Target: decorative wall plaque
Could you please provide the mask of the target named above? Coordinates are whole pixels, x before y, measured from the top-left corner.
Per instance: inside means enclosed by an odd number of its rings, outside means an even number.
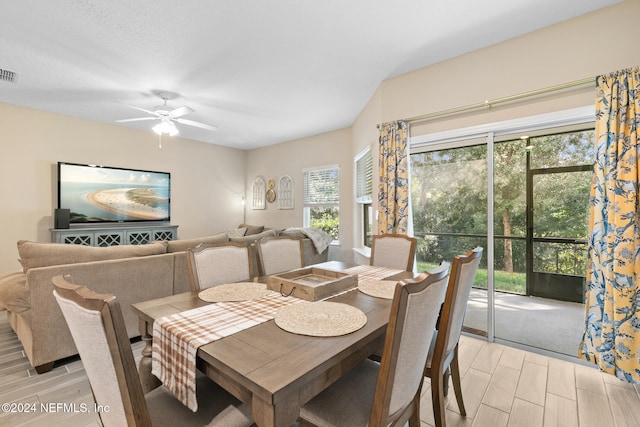
[[[280,178],[278,185],[278,209],[294,209],[294,195],[293,180],[289,175],[285,175]]]
[[[266,187],[264,179],[260,177],[256,177],[253,183],[252,194],[252,209],[266,209],[265,198],[265,191]]]

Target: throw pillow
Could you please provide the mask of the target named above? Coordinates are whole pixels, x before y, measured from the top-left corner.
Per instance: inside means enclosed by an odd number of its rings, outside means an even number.
[[[239,228],[246,228],[245,236],[257,234],[262,233],[264,230],[264,225],[260,226],[251,225],[245,224],[241,224],[240,223]]]
[[[166,254],[167,242],[163,241],[154,242],[142,245],[127,245],[104,247],[94,247],[81,245],[54,243],[43,243],[20,240],[17,244],[21,263],[25,273],[31,268],[87,262],[136,257],[161,254]]]

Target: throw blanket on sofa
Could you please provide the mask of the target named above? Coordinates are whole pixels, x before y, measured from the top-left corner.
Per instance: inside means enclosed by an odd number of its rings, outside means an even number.
[[[304,235],[310,239],[314,245],[318,253],[324,252],[329,246],[333,240],[333,237],[327,233],[319,229],[315,228],[305,228],[300,227],[296,228],[288,228],[284,230],[283,234],[291,234],[300,233]]]

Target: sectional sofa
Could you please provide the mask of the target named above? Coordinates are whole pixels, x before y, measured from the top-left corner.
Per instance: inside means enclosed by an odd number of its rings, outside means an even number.
[[[21,342],[29,361],[39,374],[52,369],[55,361],[77,354],[77,350],[63,317],[54,299],[51,278],[59,274],[70,275],[73,281],[87,286],[96,292],[114,294],[120,302],[123,312],[127,331],[130,338],[140,335],[137,318],[130,308],[131,304],[189,291],[190,287],[185,251],[202,243],[225,242],[231,240],[252,244],[259,239],[280,234],[302,237],[306,266],[328,260],[328,247],[318,252],[316,244],[298,229],[282,230],[266,229],[262,227],[241,225],[239,229],[195,239],[154,242],[143,245],[115,246],[101,248],[76,245],[19,241],[17,245],[22,271],[11,272],[0,276],[0,307],[7,310],[10,323]],[[254,272],[262,272],[254,249]]]

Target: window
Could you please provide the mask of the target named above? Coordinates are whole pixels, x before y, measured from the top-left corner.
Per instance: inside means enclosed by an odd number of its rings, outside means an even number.
[[[372,163],[372,154],[370,148],[368,148],[356,158],[356,201],[359,203],[371,203],[372,191],[372,174],[373,170]]]
[[[304,217],[303,222],[304,226],[318,228],[330,234],[335,240],[339,239],[339,166],[328,166],[323,168],[308,169],[303,171],[304,177],[304,206],[303,213]]]
[[[363,221],[363,245],[367,247],[371,248],[372,242],[372,218],[373,220],[372,203],[365,203],[361,204],[361,208]]]
[[[369,147],[355,158],[355,163],[356,201],[360,215],[360,219],[362,226],[362,240],[363,246],[371,247],[372,225],[372,184],[373,166],[371,149]]]

